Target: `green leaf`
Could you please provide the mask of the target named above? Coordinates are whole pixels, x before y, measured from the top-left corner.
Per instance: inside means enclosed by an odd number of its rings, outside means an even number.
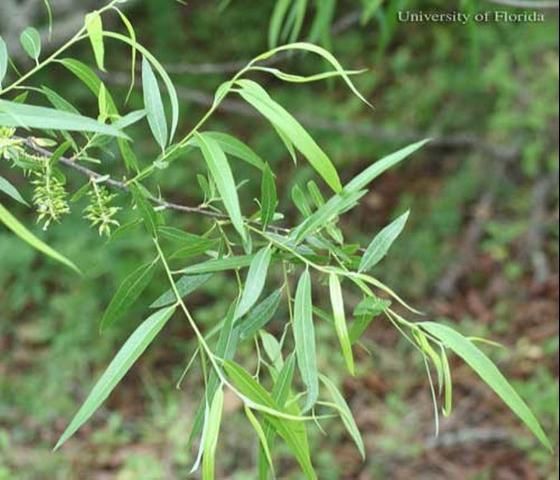
[[[24,50],[31,58],[37,62],[41,52],[41,38],[39,32],[35,28],[31,27],[27,27],[20,35],[20,42]]]
[[[243,339],[251,338],[256,332],[268,324],[278,309],[282,295],[282,288],[276,290],[251,310],[249,312],[245,318],[241,321],[239,326],[240,330],[240,338]]]
[[[273,220],[278,201],[274,176],[268,164],[265,164],[262,175],[261,186],[261,222],[263,229],[266,229]]]
[[[291,392],[291,388],[295,367],[295,358],[292,353],[287,359],[282,368],[277,374],[272,391],[272,396],[275,403],[281,408],[285,406]],[[258,469],[259,473],[259,479],[264,480],[268,480],[269,465],[266,459],[265,453],[262,448],[259,451]],[[269,420],[265,420],[265,434],[268,445],[272,448],[274,443],[275,431]],[[301,445],[308,449],[307,442],[307,436],[305,430],[298,432],[301,437]],[[297,411],[297,406],[294,402],[291,406],[295,414]]]
[[[16,188],[5,178],[0,176],[0,191],[3,192],[18,202],[29,207],[29,205],[24,199]]]
[[[371,323],[373,319],[381,314],[391,305],[391,301],[379,298],[375,296],[376,297],[366,297],[355,307],[353,314],[355,318],[349,330],[349,337],[352,344],[356,343]]]
[[[100,323],[100,330],[102,331],[109,327],[116,321],[120,319],[130,308],[149,284],[153,276],[156,263],[151,261],[151,263],[140,266],[128,275],[119,286],[104,314]]]
[[[291,191],[291,197],[294,204],[300,213],[306,218],[312,215],[312,211],[309,202],[308,202],[304,192],[298,184],[295,184]]]
[[[163,151],[168,143],[168,133],[167,122],[161,94],[157,80],[149,62],[144,58],[142,64],[142,80],[144,103],[148,121],[150,128],[155,139]]]
[[[118,8],[114,7],[118,14],[129,35],[130,40],[131,44],[131,65],[130,69],[131,75],[131,80],[129,88],[127,94],[125,102],[127,102],[133,90],[135,82],[136,72],[137,42],[136,37],[136,33],[132,24],[126,15]]]
[[[9,60],[8,52],[6,43],[0,35],[0,90],[2,87],[2,83],[6,76],[8,68]]]
[[[266,415],[267,420],[273,428],[286,442],[294,454],[304,473],[308,479],[316,479],[316,475],[312,466],[309,454],[309,449],[305,433],[305,428],[302,422],[286,419],[271,415]],[[225,361],[224,366],[226,373],[230,378],[237,389],[245,396],[255,403],[266,407],[272,410],[277,410],[278,406],[270,394],[248,374],[245,370],[235,363],[231,361]]]
[[[192,293],[206,283],[212,276],[212,274],[204,274],[200,275],[184,275],[177,280],[175,285],[182,299]],[[174,290],[170,289],[156,299],[150,306],[150,308],[160,308],[175,303],[177,300]]]
[[[244,410],[247,417],[249,421],[253,427],[256,433],[260,443],[260,448],[259,450],[263,452],[268,464],[273,472],[274,472],[272,457],[266,436],[264,431],[257,418],[249,408],[245,406]]]
[[[238,93],[275,126],[284,133],[299,151],[304,155],[311,165],[317,172],[335,192],[339,192],[342,188],[338,174],[330,159],[298,121],[286,110],[271,98],[268,94],[260,85],[255,82],[250,80],[243,79],[236,82],[241,88]]]
[[[401,233],[405,225],[409,215],[409,210],[381,230],[373,239],[362,256],[358,271],[361,272],[367,271],[374,267],[388,252],[392,244]]]
[[[425,145],[431,139],[426,139],[407,146],[383,158],[369,166],[354,178],[345,186],[345,190],[350,191],[357,191],[363,189],[372,181],[387,170],[391,168]]]
[[[58,449],[68,439],[86,422],[105,400],[120,381],[161,330],[175,311],[175,305],[155,312],[151,316],[138,326],[119,351],[95,385],[89,395],[72,420],[58,441],[54,449]]]
[[[230,135],[220,132],[215,132],[207,131],[203,134],[215,140],[226,154],[236,157],[261,170],[263,170],[265,166],[264,160],[242,141]]]
[[[293,328],[296,352],[297,364],[302,380],[307,388],[307,397],[305,406],[302,411],[305,412],[312,408],[318,397],[319,390],[315,343],[315,338],[312,308],[311,278],[308,270],[305,270],[300,277],[297,287],[295,296]]]
[[[333,382],[325,376],[321,375],[321,380],[329,392],[334,401],[337,408],[341,416],[342,421],[364,460],[366,456],[364,444],[361,435],[353,417],[352,413],[344,398]]]
[[[245,242],[247,236],[240,208],[238,195],[233,175],[225,154],[216,140],[203,134],[196,133],[195,136],[198,142],[211,175],[216,185],[219,192],[225,208],[229,215],[232,223],[234,227]]]
[[[313,53],[321,57],[331,64],[335,70],[344,80],[352,92],[361,100],[368,105],[372,105],[365,99],[352,82],[349,77],[349,73],[356,73],[354,72],[347,72],[332,54],[320,46],[305,42],[297,42],[277,47],[257,57],[255,61],[265,60],[280,52],[294,50],[300,50]]]
[[[86,87],[98,98],[103,85],[103,83],[92,69],[84,63],[72,58],[60,59],[59,61],[62,65],[83,82]],[[106,101],[108,105],[108,112],[111,116],[119,114],[118,110],[114,101],[107,88],[105,88],[106,94]]]
[[[349,336],[344,309],[344,304],[340,282],[337,275],[332,272],[329,276],[329,289],[335,327],[345,361],[350,374],[355,375],[354,360],[353,361],[352,345]]]
[[[451,328],[434,322],[422,322],[417,325],[440,341],[464,360],[482,379],[527,426],[544,446],[552,452],[551,444],[536,418],[523,400],[490,359],[469,340]]]
[[[245,315],[256,302],[260,296],[264,287],[272,255],[272,247],[268,245],[256,253],[249,267],[242,295],[237,307],[234,315],[235,319],[240,318]]]
[[[96,120],[73,113],[44,107],[19,104],[14,102],[4,100],[0,100],[0,126],[28,128],[34,128],[46,130],[81,131],[96,133],[115,137],[128,138],[123,132],[110,125],[106,125]]]
[[[334,220],[335,218],[356,205],[359,200],[367,193],[367,190],[353,191],[348,191],[345,189],[339,194],[333,196],[321,207],[315,211],[312,215],[308,217],[290,233],[290,238],[299,243],[310,234],[324,227]]]
[[[215,462],[215,457],[223,409],[224,397],[223,388],[218,388],[215,393],[209,411],[207,427],[205,431],[203,451],[204,450],[202,465],[202,480],[214,480]]]
[[[179,102],[177,92],[169,76],[161,64],[149,51],[135,40],[125,36],[116,32],[109,32],[105,31],[104,36],[116,39],[131,46],[136,49],[149,61],[161,78],[167,90],[170,102],[171,110],[171,125],[169,139],[170,143],[173,139],[178,125],[179,115]]]
[[[219,272],[229,270],[235,270],[241,268],[248,267],[251,263],[255,255],[241,255],[239,256],[234,256],[209,260],[198,264],[192,265],[180,270],[180,273],[187,273],[192,275],[197,274]]]
[[[268,41],[270,46],[276,46],[279,42],[280,34],[283,23],[292,0],[278,0],[275,4],[270,23],[269,27],[268,36]]]
[[[101,15],[97,10],[86,15],[85,22],[86,30],[90,40],[97,65],[100,70],[105,71],[104,64],[104,53],[105,53],[103,37],[103,27]]]
[[[157,228],[159,224],[159,220],[157,215],[152,206],[140,188],[138,184],[131,184],[129,188],[139,212],[144,222],[145,227],[153,238],[157,238]]]
[[[69,267],[81,275],[81,273],[77,266],[72,262],[57,252],[34,235],[23,225],[0,203],[0,222],[2,223],[15,234],[34,248],[46,255],[60,262]]]

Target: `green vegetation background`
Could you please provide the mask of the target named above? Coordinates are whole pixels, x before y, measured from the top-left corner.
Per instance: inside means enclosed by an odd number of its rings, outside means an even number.
[[[272,95],[303,121],[335,162],[344,180],[370,162],[418,138],[434,136],[433,145],[378,181],[359,209],[343,220],[347,238],[366,242],[378,229],[408,207],[413,211],[408,226],[376,273],[434,319],[455,322],[464,333],[493,337],[508,348],[490,351],[534,410],[552,439],[558,435],[558,183],[558,11],[547,11],[544,24],[398,24],[395,13],[401,2],[395,1],[366,25],[354,22],[331,37],[328,45],[346,67],[370,69],[355,80],[375,108],[369,111],[337,81],[299,87],[262,77]],[[175,321],[133,369],[99,413],[62,451],[50,453],[54,442],[96,378],[161,288],[156,281],[125,321],[100,337],[96,325],[116,286],[129,271],[152,254],[150,242],[135,233],[109,242],[99,238],[75,210],[70,217],[44,234],[50,243],[89,272],[83,280],[40,256],[2,229],[0,238],[0,479],[184,479],[194,456],[186,447],[192,414],[201,394],[195,369],[178,392],[174,386],[192,349],[188,327]],[[325,369],[341,382],[368,445],[369,459],[362,465],[339,424],[328,425],[327,436],[313,436],[319,479],[368,478],[554,478],[558,461],[546,455],[474,375],[455,361],[456,409],[452,418],[443,422],[441,436],[434,440],[430,397],[421,362],[381,320],[367,333],[372,355],[358,354],[358,377],[344,380],[342,359],[334,355],[336,338],[326,325],[318,325],[319,354]],[[129,11],[140,38],[167,66],[180,90],[185,131],[201,116],[214,89],[232,73],[202,73],[192,65],[248,59],[265,49],[272,2],[233,0],[225,8],[215,1],[180,3],[169,0],[138,1]],[[313,176],[303,162],[296,169],[268,125],[235,102],[211,121],[212,129],[233,133],[252,145],[278,171],[282,206],[288,208],[290,187]],[[226,401],[226,420],[219,447],[219,478],[252,479],[256,440],[240,417],[235,400]],[[218,276],[191,300],[198,319],[209,327],[222,316],[236,289],[230,278]],[[203,163],[179,164],[157,175],[169,198],[193,205],[202,198],[193,177]],[[96,115],[96,99],[66,73],[54,67],[35,82],[57,88],[86,114]],[[124,100],[128,52],[120,48],[109,50],[109,79]],[[148,162],[157,149],[149,137],[138,130],[136,149]],[[296,56],[283,62],[304,73],[323,66],[311,58]],[[448,8],[444,1],[409,1],[406,8],[426,10]],[[279,462],[280,478],[300,478],[292,460]],[[335,18],[350,19],[358,2],[340,2]],[[183,215],[176,218],[177,224],[199,232],[201,219]],[[25,181],[3,166],[1,171],[25,192]],[[500,9],[490,3],[463,2],[461,8]],[[73,54],[94,64],[87,44]],[[292,207],[285,223],[295,223],[299,214]],[[244,186],[243,197],[252,199],[254,184]],[[142,105],[137,90],[130,105]],[[239,165],[240,177],[251,174]],[[27,211],[28,226],[34,217]]]

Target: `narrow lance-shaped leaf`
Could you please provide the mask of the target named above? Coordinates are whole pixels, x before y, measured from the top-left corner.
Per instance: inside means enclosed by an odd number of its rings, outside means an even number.
[[[105,400],[120,381],[161,330],[175,311],[175,305],[155,312],[151,316],[138,326],[113,359],[88,396],[56,444],[55,449],[57,449],[67,440],[86,422]]]
[[[296,351],[297,364],[302,379],[307,388],[307,397],[303,413],[312,408],[316,401],[319,393],[318,374],[316,359],[315,337],[313,320],[312,307],[311,277],[309,271],[305,270],[302,274],[299,280],[295,296],[293,329]]]
[[[275,431],[284,439],[294,454],[307,479],[312,480],[317,478],[310,460],[309,448],[306,441],[302,441],[301,434],[302,423],[286,419],[271,415],[266,415],[267,420]],[[235,386],[241,393],[252,401],[259,405],[264,406],[272,410],[277,410],[278,406],[270,394],[258,383],[252,377],[252,376],[241,367],[232,361],[225,361],[224,366],[226,373],[230,378]]]
[[[0,203],[0,223],[2,223],[9,229],[24,241],[42,253],[60,262],[74,270],[76,272],[82,274],[75,264],[63,256],[39,239],[33,234],[23,225]]]
[[[244,241],[246,237],[245,227],[241,213],[238,195],[233,175],[225,154],[218,143],[214,139],[203,134],[195,134],[208,168],[219,192],[225,208],[229,215],[233,225]]]
[[[261,221],[263,229],[266,229],[273,220],[276,208],[278,203],[277,194],[274,176],[268,164],[266,164],[262,172],[261,189]]]
[[[341,418],[348,432],[352,438],[362,457],[362,459],[365,459],[365,447],[361,435],[353,417],[352,413],[344,398],[333,382],[328,377],[321,375],[321,380],[329,392],[335,403],[341,415]]]
[[[225,153],[234,157],[238,158],[259,169],[259,170],[263,170],[265,163],[261,157],[242,141],[228,134],[220,132],[211,132],[208,131],[203,134],[208,137],[212,138],[218,142]]]
[[[340,282],[337,275],[332,272],[329,276],[329,289],[335,327],[338,338],[341,345],[342,353],[349,371],[353,376],[355,373],[352,346],[349,336],[344,309],[344,304]]]
[[[203,480],[214,480],[215,462],[215,457],[223,409],[224,397],[223,388],[218,388],[215,393],[210,408],[208,418],[208,423],[205,434],[204,443],[204,449],[202,465],[202,476]]]
[[[185,273],[193,275],[196,274],[210,273],[237,269],[247,267],[250,265],[255,255],[241,255],[239,256],[234,256],[209,260],[204,262],[189,266],[181,270],[180,273]]]
[[[291,114],[271,98],[265,90],[257,83],[250,80],[243,79],[236,82],[241,88],[238,93],[250,104],[255,108],[276,127],[283,132],[300,152],[304,155],[311,165],[325,181],[335,192],[339,192],[342,188],[338,174],[336,169],[327,155],[317,144],[311,136]]]
[[[31,58],[37,62],[41,52],[41,38],[39,32],[35,28],[31,27],[27,27],[20,35],[20,42],[24,50]]]
[[[361,260],[358,271],[361,272],[367,271],[374,267],[388,252],[392,244],[401,233],[405,225],[409,215],[409,210],[381,230],[374,238],[364,253]]]
[[[100,330],[103,331],[123,316],[130,308],[149,284],[153,276],[156,263],[153,262],[148,264],[140,266],[127,276],[119,286],[103,316],[100,325]]]
[[[237,319],[245,315],[256,302],[261,294],[265,283],[272,255],[272,247],[269,245],[257,252],[250,265],[241,298],[236,309],[234,317]]]
[[[17,189],[6,179],[0,176],[0,191],[11,197],[11,198],[24,205],[29,206],[29,205],[21,195]]]
[[[277,289],[252,309],[249,312],[245,318],[240,323],[240,337],[243,339],[251,338],[259,329],[264,328],[273,317],[279,307],[282,294],[282,289]]]
[[[247,417],[254,429],[260,442],[260,446],[259,451],[263,453],[266,460],[271,470],[274,471],[272,457],[266,436],[266,435],[262,427],[257,418],[249,408],[245,406],[244,410]]]
[[[418,325],[439,340],[447,347],[463,359],[487,384],[526,425],[548,450],[552,451],[551,445],[539,422],[526,404],[490,359],[477,347],[469,340],[459,333],[447,326],[432,322],[423,322]]]
[[[2,88],[2,84],[5,77],[7,73],[9,61],[7,46],[5,42],[0,35],[0,89]]]
[[[175,285],[179,295],[183,298],[192,293],[206,283],[212,276],[212,274],[203,274],[201,275],[185,275],[181,277],[176,281]],[[150,308],[160,308],[176,302],[176,295],[174,289],[169,289],[154,301],[150,306]]]
[[[297,50],[301,50],[313,53],[320,56],[332,65],[336,71],[344,80],[353,93],[361,100],[368,105],[371,106],[371,105],[358,90],[350,79],[348,73],[331,53],[319,46],[308,42],[297,42],[280,46],[269,51],[257,57],[255,61],[265,60],[276,54],[284,51]]]
[[[104,57],[105,51],[104,47],[102,18],[99,12],[95,11],[86,15],[85,20],[86,31],[87,31],[92,47],[97,66],[100,70],[105,71],[104,64]]]
[[[96,120],[73,113],[67,112],[45,107],[20,104],[12,101],[0,100],[0,126],[12,127],[46,129],[68,131],[82,131],[101,134],[115,137],[128,138],[125,134],[116,128],[110,125],[106,125]]]
[[[144,47],[134,39],[129,38],[117,32],[109,32],[105,31],[103,36],[114,38],[127,44],[136,49],[149,61],[161,78],[167,90],[171,108],[171,116],[169,142],[172,141],[178,125],[179,115],[179,104],[177,92],[168,74],[158,60]]]
[[[159,219],[157,214],[139,186],[140,185],[132,184],[129,187],[139,212],[144,222],[145,227],[153,238],[157,238],[157,228],[159,223]]]
[[[158,83],[148,60],[144,58],[142,64],[142,80],[144,103],[149,125],[153,136],[163,151],[168,143],[168,130],[162,98]]]
[[[355,177],[347,184],[345,186],[345,191],[358,191],[364,188],[372,181],[387,170],[391,168],[425,145],[431,139],[424,139],[424,140],[411,144],[382,158],[368,167]]]

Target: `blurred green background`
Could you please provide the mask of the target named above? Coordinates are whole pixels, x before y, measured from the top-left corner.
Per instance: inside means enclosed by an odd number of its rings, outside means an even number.
[[[534,410],[551,439],[558,438],[558,9],[544,10],[544,23],[398,23],[397,10],[489,12],[506,8],[487,1],[394,1],[381,3],[369,22],[363,22],[361,1],[338,1],[330,34],[322,39],[346,68],[369,70],[354,80],[375,107],[371,111],[350,94],[341,80],[300,86],[259,77],[273,97],[299,118],[333,159],[344,181],[379,157],[427,135],[435,140],[406,164],[378,179],[360,207],[344,217],[342,224],[347,238],[365,243],[391,218],[408,208],[412,211],[408,226],[378,270],[378,276],[434,319],[455,322],[463,333],[493,338],[508,348],[485,347]],[[138,263],[152,258],[152,246],[139,229],[108,242],[87,227],[78,204],[68,219],[41,235],[88,273],[83,279],[38,255],[4,229],[0,229],[0,479],[185,479],[196,453],[186,448],[193,414],[202,393],[199,372],[192,370],[179,391],[174,386],[193,348],[190,329],[181,321],[172,322],[95,416],[59,453],[50,450],[93,382],[163,288],[157,278],[126,320],[100,336],[97,323],[118,284]],[[314,458],[320,479],[557,479],[557,452],[550,457],[469,369],[454,358],[455,410],[435,439],[430,395],[421,360],[383,320],[366,333],[371,355],[358,351],[358,376],[345,379],[342,358],[330,353],[336,349],[336,336],[326,324],[317,324],[321,367],[340,383],[365,438],[369,457],[363,464],[339,421],[325,424],[328,435],[312,434]],[[247,60],[266,49],[268,25],[274,1],[232,0],[228,2],[153,0],[124,4],[140,39],[165,64],[181,94],[182,131],[188,131],[209,106],[215,88]],[[289,198],[290,187],[313,176],[304,163],[294,167],[272,128],[233,96],[210,122],[210,128],[236,134],[261,154],[278,174],[279,192],[287,226],[300,219]],[[226,398],[226,419],[219,444],[218,479],[253,479],[257,443],[234,398]],[[18,67],[28,69],[15,44],[24,25],[46,26],[42,2],[7,1],[0,5],[0,34],[10,42]],[[207,327],[223,316],[236,291],[235,281],[219,275],[190,299],[197,320]],[[168,199],[194,205],[203,198],[194,178],[203,163],[187,162],[156,174]],[[97,99],[63,69],[55,67],[34,78],[34,84],[55,88],[88,115],[97,115]],[[55,25],[51,49],[78,25],[91,2],[53,1]],[[109,47],[107,82],[121,101],[125,100],[129,52],[117,45]],[[319,59],[297,55],[281,59],[282,69],[307,73],[326,67]],[[146,130],[137,129],[135,147],[142,163],[150,162],[157,149]],[[278,462],[279,479],[301,479],[295,463],[281,449]],[[29,197],[27,181],[3,162],[0,171]],[[174,224],[199,233],[204,219],[183,215],[174,217]],[[73,48],[72,55],[94,66],[88,44]],[[246,200],[258,195],[258,181],[244,185],[242,195]],[[33,213],[9,204],[28,225],[34,225]],[[135,90],[129,108],[141,108],[141,91]],[[239,164],[237,178],[255,179]],[[311,7],[302,34],[304,39],[314,13]],[[81,179],[69,174],[71,185],[79,186]],[[114,17],[106,26],[120,27]]]

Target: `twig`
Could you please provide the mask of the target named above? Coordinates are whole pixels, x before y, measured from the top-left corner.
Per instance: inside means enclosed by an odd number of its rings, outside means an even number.
[[[114,189],[120,190],[125,192],[129,190],[125,183],[107,176],[98,173],[76,162],[73,158],[61,157],[58,162],[93,180],[103,180],[99,181]],[[221,219],[225,220],[229,218],[227,215],[198,206],[190,206],[167,201],[163,199],[152,196],[150,199],[155,205],[163,208],[183,212],[197,214],[217,219]],[[38,145],[31,136],[26,138],[20,138],[26,147],[36,153],[42,156],[48,157],[52,156],[52,152]],[[290,229],[276,226],[270,226],[269,230],[276,233],[289,233]]]

